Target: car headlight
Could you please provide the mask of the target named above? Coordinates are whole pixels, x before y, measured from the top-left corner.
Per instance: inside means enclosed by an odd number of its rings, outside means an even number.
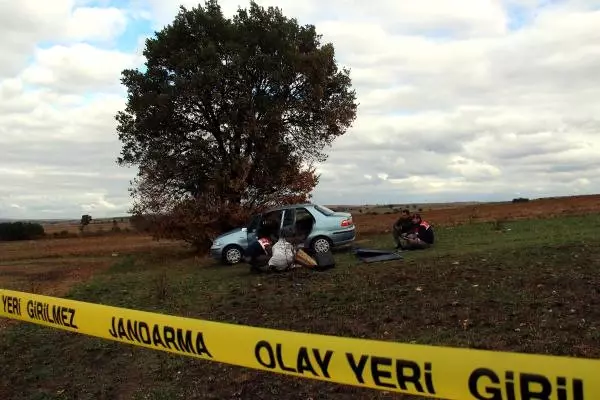
[[[216,241],[214,241],[212,247],[219,247],[221,246],[221,242],[218,240]]]

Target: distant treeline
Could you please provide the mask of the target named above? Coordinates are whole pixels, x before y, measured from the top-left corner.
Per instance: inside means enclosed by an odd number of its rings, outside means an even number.
[[[22,222],[5,222],[0,224],[0,241],[8,241],[31,240],[39,239],[45,236],[45,232],[43,227],[40,223]]]

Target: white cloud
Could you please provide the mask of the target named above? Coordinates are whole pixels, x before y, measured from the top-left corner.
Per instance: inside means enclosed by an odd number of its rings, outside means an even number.
[[[84,43],[67,46],[58,45],[45,49],[37,49],[34,56],[34,63],[23,72],[22,77],[27,84],[50,88],[58,92],[71,93],[89,92],[111,87],[115,89],[120,89],[120,74],[123,69],[138,66],[141,60],[136,56],[115,50],[104,50]]]
[[[405,1],[383,0],[368,2],[353,0],[316,1],[258,0],[261,5],[277,5],[301,23],[314,23],[326,41],[333,41],[339,63],[350,68],[360,104],[358,118],[348,133],[333,144],[328,161],[319,167],[321,182],[315,193],[315,200],[327,203],[392,203],[474,199],[509,199],[513,197],[600,192],[600,102],[600,29],[600,0],[568,0],[555,3],[541,0],[438,0]],[[125,105],[119,75],[124,68],[140,65],[144,39],[154,32],[137,31],[138,46],[131,54],[118,50],[119,39],[136,18],[149,18],[157,30],[173,19],[179,5],[196,6],[199,0],[130,0],[128,8],[118,9],[105,0],[0,1],[0,117],[0,216],[75,216],[86,211],[98,216],[120,213],[128,209],[128,183],[134,172],[114,165],[120,148],[116,138],[114,114]],[[243,1],[221,0],[222,8],[230,16]]]
[[[90,7],[82,7],[74,10],[66,28],[66,37],[72,39],[80,41],[89,40],[107,41],[119,36],[124,32],[127,24],[127,19],[123,11],[113,7],[108,8]]]
[[[502,172],[499,168],[486,162],[482,162],[460,156],[455,156],[450,161],[448,168],[459,175],[471,181],[483,181],[496,178],[500,176]]]
[[[381,16],[389,16],[382,21],[384,26],[392,32],[397,33],[410,33],[414,32],[427,33],[432,33],[437,35],[454,34],[469,36],[478,35],[496,35],[506,33],[506,17],[505,12],[499,1],[493,0],[448,0],[444,1],[436,0],[407,1],[382,0],[375,2],[353,1],[356,8],[354,16],[362,18],[366,15],[375,20],[381,20]]]
[[[77,2],[73,0],[54,0],[50,1],[28,0],[11,1],[3,0],[0,4],[0,35],[3,39],[0,45],[0,78],[9,77],[19,72],[31,57],[31,53],[38,43],[57,41],[69,42],[78,41],[107,41],[113,39],[123,33],[127,22],[124,11],[114,8],[90,8],[76,7]]]
[[[91,198],[92,202],[84,204],[81,207],[82,211],[86,212],[91,213],[95,212],[99,210],[107,210],[114,211],[119,209],[119,205],[113,203],[106,200],[104,194],[100,193],[99,194],[93,193],[89,193],[85,196]]]

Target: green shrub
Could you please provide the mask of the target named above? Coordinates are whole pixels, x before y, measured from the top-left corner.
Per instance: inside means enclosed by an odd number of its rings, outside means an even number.
[[[4,223],[0,223],[0,241],[8,241],[31,240],[39,239],[45,236],[45,232],[43,227],[40,223],[20,222],[6,222]]]

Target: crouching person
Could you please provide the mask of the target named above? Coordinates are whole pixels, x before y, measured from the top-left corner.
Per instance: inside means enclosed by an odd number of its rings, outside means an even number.
[[[289,228],[283,228],[276,243],[272,247],[272,255],[268,262],[269,269],[278,272],[285,271],[296,267],[295,262],[295,247],[290,240],[294,237],[294,232]]]
[[[408,233],[413,229],[413,225],[409,209],[403,209],[400,217],[392,227],[392,233],[394,241],[396,245],[396,249],[400,249],[402,247],[402,243],[401,239],[405,238]]]
[[[270,239],[265,237],[261,237],[255,242],[251,243],[246,252],[246,262],[250,263],[250,268],[252,272],[263,272],[268,269],[268,265],[269,261],[272,256],[272,243]]]
[[[250,264],[251,272],[264,272],[269,269],[268,263],[272,255],[272,246],[277,237],[276,235],[278,223],[274,220],[268,219],[261,222],[256,233],[258,240],[255,242],[250,243],[249,247],[246,251],[245,261]]]
[[[402,240],[400,246],[403,249],[409,250],[424,249],[431,247],[434,243],[435,237],[433,227],[427,222],[423,220],[419,214],[415,214],[412,219],[414,229],[409,233],[402,236]]]

